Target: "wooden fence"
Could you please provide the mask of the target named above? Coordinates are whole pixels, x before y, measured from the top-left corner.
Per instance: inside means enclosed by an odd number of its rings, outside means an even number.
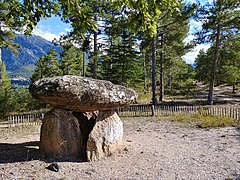
[[[156,116],[160,116],[181,115],[193,115],[198,114],[205,115],[209,115],[221,117],[226,117],[238,120],[240,121],[240,106],[226,106],[216,106],[218,105],[210,106],[182,106],[162,105],[154,106],[150,104],[142,104],[140,105],[132,105],[126,108],[119,108],[117,112],[118,112],[119,116],[126,117],[138,117],[143,116],[141,117]]]
[[[36,124],[34,125],[41,124],[41,121],[44,117],[44,113],[36,113],[34,114],[27,114],[15,115],[11,115],[7,116],[8,127],[13,127],[17,125],[31,125]]]
[[[136,105],[132,105],[128,107],[124,108],[120,108],[116,110],[119,116],[124,117],[141,117],[158,116],[162,116],[181,115],[186,116],[198,114],[205,115],[209,115],[221,117],[225,117],[235,119],[240,121],[240,106],[235,105],[231,106],[215,106],[217,105],[211,106],[184,106],[162,105],[154,106],[150,104],[138,104]],[[45,112],[40,112],[36,113],[37,112],[29,114],[13,115],[8,115],[7,118],[7,126],[10,127],[18,125],[22,125],[41,124],[41,120],[44,118]]]

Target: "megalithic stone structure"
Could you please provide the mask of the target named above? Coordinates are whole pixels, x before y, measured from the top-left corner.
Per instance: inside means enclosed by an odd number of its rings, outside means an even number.
[[[50,157],[64,159],[79,158],[83,160],[94,161],[106,156],[110,155],[121,145],[123,133],[123,123],[115,111],[118,107],[124,107],[129,105],[135,101],[138,95],[134,90],[119,85],[115,85],[108,81],[99,80],[78,76],[73,76],[68,75],[49,78],[43,78],[31,84],[29,89],[33,97],[56,108],[46,114],[41,127],[40,146],[40,150],[42,154]]]

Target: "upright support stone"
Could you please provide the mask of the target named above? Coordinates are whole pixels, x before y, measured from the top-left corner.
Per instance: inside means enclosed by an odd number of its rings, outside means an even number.
[[[82,148],[83,141],[80,128],[78,119],[74,116],[73,116],[71,111],[68,111],[60,109],[54,109],[46,114],[42,124],[41,130],[40,141],[40,149],[41,153],[49,157],[54,158],[65,159],[78,158],[82,158],[83,154],[83,146]]]
[[[105,156],[109,156],[110,155],[120,146],[122,142],[123,130],[123,124],[121,120],[115,111],[100,111],[96,121],[96,123],[92,131],[89,136],[89,138],[87,144],[87,157],[89,161],[94,161],[99,159]]]

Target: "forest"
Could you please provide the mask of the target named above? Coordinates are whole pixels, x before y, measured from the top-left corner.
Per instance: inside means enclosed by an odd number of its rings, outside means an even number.
[[[237,86],[240,81],[240,37],[239,33],[240,21],[240,2],[236,0],[218,0],[202,5],[199,1],[193,4],[177,0],[161,1],[162,2],[143,0],[137,1],[129,0],[123,1],[119,0],[107,1],[103,0],[77,1],[72,0],[22,1],[15,0],[11,1],[0,1],[0,49],[3,47],[11,49],[16,55],[19,47],[13,40],[16,32],[23,32],[27,35],[31,35],[33,29],[41,19],[50,17],[54,15],[61,17],[62,22],[71,23],[72,31],[62,36],[59,40],[55,39],[53,44],[61,46],[62,51],[59,53],[49,48],[49,53],[39,59],[30,81],[35,81],[41,78],[66,75],[77,75],[106,80],[135,89],[146,102],[155,105],[165,101],[170,96],[186,96],[191,95],[199,82],[209,86],[206,104],[213,105],[214,86],[225,84],[231,85],[233,94],[238,92]],[[33,99],[25,87],[13,88],[8,77],[5,65],[1,60],[1,52],[0,55],[0,114],[16,111],[27,111],[47,107]],[[201,50],[193,65],[187,64],[182,57],[197,45],[202,43],[209,44],[210,48],[206,51]],[[191,19],[201,23],[201,29],[194,32],[195,39],[188,43],[184,40],[189,36]]]

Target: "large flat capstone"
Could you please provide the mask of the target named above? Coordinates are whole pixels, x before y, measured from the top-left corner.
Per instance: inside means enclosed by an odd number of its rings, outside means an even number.
[[[67,75],[65,76],[48,78],[44,78],[37,81],[31,84],[29,89],[33,97],[43,102],[59,108],[66,109],[78,112],[89,112],[99,110],[109,110],[121,107],[127,106],[135,101],[137,97],[137,93],[133,90],[120,85],[115,85],[108,81],[94,79],[78,76]]]

